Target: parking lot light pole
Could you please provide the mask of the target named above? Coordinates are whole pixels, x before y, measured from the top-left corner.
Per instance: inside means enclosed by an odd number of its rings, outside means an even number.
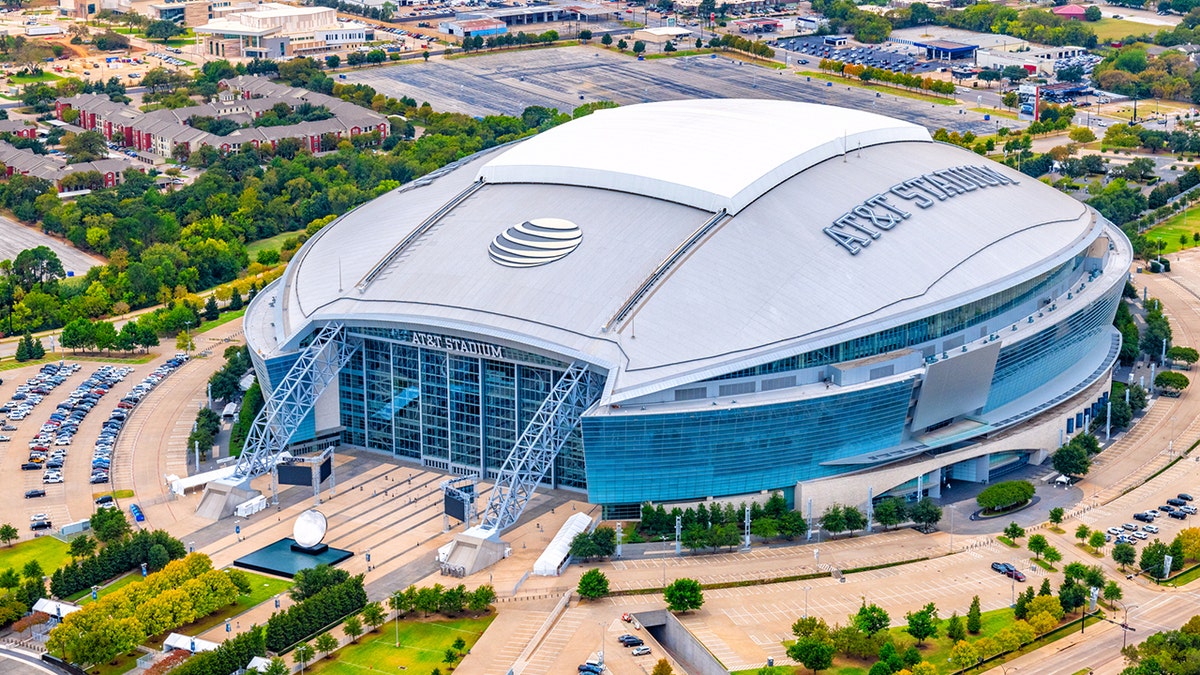
[[[804,587],[805,595],[805,601],[804,618],[808,618],[808,594],[812,587],[806,586]]]

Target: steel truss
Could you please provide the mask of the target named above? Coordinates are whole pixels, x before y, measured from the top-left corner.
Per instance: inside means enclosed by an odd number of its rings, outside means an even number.
[[[305,416],[311,412],[318,398],[337,377],[338,372],[346,365],[358,350],[360,342],[346,340],[341,322],[333,322],[322,327],[283,378],[267,396],[265,404],[256,417],[248,433],[244,450],[238,460],[233,477],[237,479],[246,479],[269,473]]]
[[[514,445],[497,477],[497,481],[485,508],[480,527],[498,533],[516,523],[533,495],[537,486],[546,476],[558,454],[580,422],[582,414],[599,398],[602,389],[601,378],[588,370],[587,364],[577,362],[572,364],[556,383]]]

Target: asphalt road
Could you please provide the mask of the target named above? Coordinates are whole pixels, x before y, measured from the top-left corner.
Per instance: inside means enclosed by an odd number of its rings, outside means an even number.
[[[725,57],[709,55],[640,61],[613,51],[590,47],[568,47],[552,49],[502,52],[446,61],[438,59],[345,73],[346,81],[367,84],[390,96],[408,95],[420,102],[428,101],[435,110],[478,115],[500,114],[519,115],[527,106],[546,106],[568,111],[587,101],[610,100],[626,105],[642,102],[694,98],[740,98],[787,100],[829,104],[881,113],[919,124],[933,130],[939,127],[978,134],[995,130],[997,119],[986,123],[980,113],[961,112],[959,107],[932,104],[843,85],[832,84],[791,71],[767,69]]]
[[[48,246],[57,254],[63,265],[64,270],[80,276],[92,267],[104,262],[80,250],[63,240],[53,238],[33,228],[25,226],[5,216],[0,216],[0,259],[14,259],[21,251],[43,245]]]

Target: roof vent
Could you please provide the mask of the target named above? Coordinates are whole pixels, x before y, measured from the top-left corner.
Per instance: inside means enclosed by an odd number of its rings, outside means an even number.
[[[554,218],[540,218],[527,221],[508,229],[493,240],[489,247],[489,255],[493,262],[503,266],[521,268],[540,266],[556,261],[566,256],[578,247],[582,239],[582,233],[578,225],[566,220]]]

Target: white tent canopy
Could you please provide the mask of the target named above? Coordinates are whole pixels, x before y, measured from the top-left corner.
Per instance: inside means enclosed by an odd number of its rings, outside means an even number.
[[[71,613],[77,611],[82,608],[73,604],[43,598],[36,601],[32,609],[34,612],[42,612],[56,618],[64,617]]]
[[[568,556],[571,544],[576,535],[589,529],[592,522],[591,516],[581,513],[576,513],[567,520],[535,563],[533,570],[533,575],[544,576],[557,576],[559,568]]]
[[[196,653],[216,650],[220,644],[209,641],[177,633],[171,633],[164,642],[163,647],[163,651],[181,650],[190,651]]]

